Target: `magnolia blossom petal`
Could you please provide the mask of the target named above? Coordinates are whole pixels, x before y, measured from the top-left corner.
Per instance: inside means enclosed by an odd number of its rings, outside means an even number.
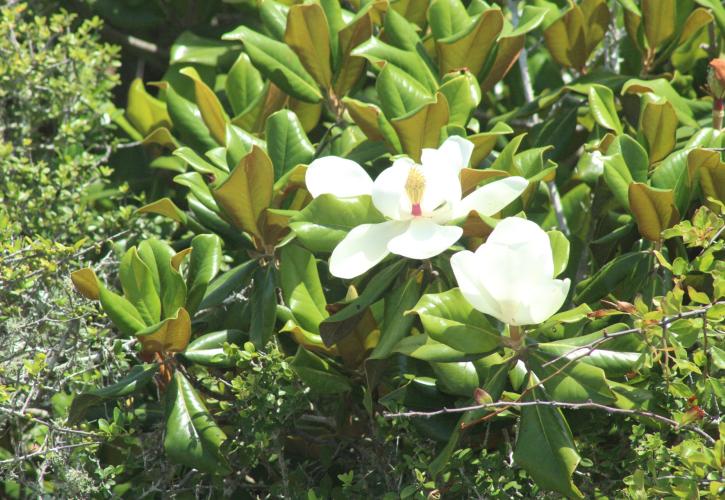
[[[467,301],[476,309],[484,313],[495,317],[501,320],[501,313],[497,302],[490,294],[486,288],[484,280],[479,279],[480,271],[478,260],[475,254],[467,250],[458,252],[451,257],[450,263],[461,292]]]
[[[397,221],[388,221],[377,224],[363,224],[352,229],[347,235],[336,247],[332,253],[329,265],[330,271],[334,276],[345,279],[353,278],[362,274],[384,259],[388,254],[387,244],[393,238],[404,232],[408,227],[408,223]]]
[[[487,240],[486,246],[496,245],[505,248],[510,255],[509,260],[518,261],[519,278],[530,280],[536,277],[547,279],[553,278],[554,272],[553,254],[551,249],[551,245],[548,235],[534,222],[516,217],[510,217],[499,221],[494,230]]]
[[[411,168],[415,167],[415,163],[410,158],[401,158],[394,161],[392,166],[384,170],[375,180],[372,190],[372,197],[373,203],[378,210],[386,216],[392,219],[406,219],[411,217],[411,204],[405,192],[405,185]]]
[[[536,324],[541,323],[546,320],[558,311],[561,307],[566,299],[570,286],[570,279],[563,280],[552,280],[535,287],[531,288],[529,297],[528,318],[522,318],[528,321],[516,323],[520,325],[527,324]]]
[[[451,208],[459,204],[461,200],[462,192],[459,174],[455,171],[447,167],[442,167],[438,165],[425,164],[419,167],[425,179],[425,189],[421,203],[422,212],[426,215],[431,215],[435,211],[441,209],[450,215]],[[444,217],[440,222],[446,222],[450,219]]]
[[[329,156],[313,160],[306,169],[305,180],[307,189],[313,197],[325,194],[330,194],[342,198],[363,195],[371,195],[373,188],[373,181],[364,169],[354,161],[334,156]]]
[[[468,166],[474,147],[473,143],[464,138],[457,136],[449,136],[438,149],[423,148],[421,156],[421,161],[423,165],[434,165],[439,167],[447,167],[451,168],[458,174],[461,169]]]
[[[460,201],[454,208],[452,217],[457,218],[465,216],[473,210],[484,216],[490,216],[500,211],[521,195],[528,186],[528,181],[522,177],[512,176],[496,181],[487,184],[478,188]]]
[[[415,218],[409,222],[409,226],[406,231],[390,240],[387,247],[390,252],[413,259],[428,259],[445,251],[461,237],[463,231],[461,227],[439,225],[431,220],[424,218]]]

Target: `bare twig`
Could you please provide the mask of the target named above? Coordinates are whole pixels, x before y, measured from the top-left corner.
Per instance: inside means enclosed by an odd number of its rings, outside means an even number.
[[[691,425],[681,425],[676,421],[664,416],[648,411],[617,408],[590,401],[583,403],[573,403],[557,401],[532,400],[534,401],[500,401],[471,406],[454,408],[444,408],[434,411],[412,411],[392,413],[383,413],[383,417],[387,419],[418,417],[429,418],[437,415],[462,413],[489,408],[515,408],[537,406],[544,406],[576,410],[587,409],[595,409],[604,411],[611,414],[621,414],[631,416],[650,418],[666,424],[677,430],[684,429],[692,431],[700,435],[713,445],[717,440],[698,427]]]

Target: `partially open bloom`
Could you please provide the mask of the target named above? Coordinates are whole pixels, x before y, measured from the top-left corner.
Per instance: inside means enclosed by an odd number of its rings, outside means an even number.
[[[306,175],[306,187],[313,197],[328,193],[341,198],[371,194],[374,206],[389,220],[375,224],[365,224],[355,227],[335,248],[330,259],[330,273],[341,278],[353,278],[367,271],[391,253],[414,259],[427,259],[442,253],[461,237],[463,228],[447,224],[466,215],[473,210],[487,216],[497,213],[521,194],[529,184],[523,177],[510,177],[484,185],[462,199],[460,172],[469,162],[473,148],[471,141],[458,137],[450,137],[437,149],[423,149],[420,165],[407,158],[398,159],[373,181],[361,166],[350,160],[332,156],[318,159],[309,164]]]
[[[570,279],[560,280],[554,279],[554,262],[549,237],[536,223],[520,218],[510,217],[499,222],[485,243],[474,252],[462,251],[452,255],[451,264],[461,292],[474,308],[510,325],[525,325],[541,323],[557,312],[564,302],[570,287]]]

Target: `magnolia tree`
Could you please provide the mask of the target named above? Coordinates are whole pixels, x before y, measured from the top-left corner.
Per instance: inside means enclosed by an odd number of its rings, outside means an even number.
[[[258,5],[259,21],[230,30],[216,41],[185,33],[173,44],[169,68],[153,96],[138,79],[130,86],[127,109],[114,118],[127,135],[141,142],[151,177],[174,171],[173,182],[138,213],[172,219],[179,227],[171,244],[151,239],[127,249],[119,265],[119,284],[101,283],[89,267],[71,276],[78,291],[99,302],[120,335],[136,339],[138,366],[112,386],[89,389],[75,397],[70,412],[72,422],[82,422],[91,409],[119,397],[164,398],[164,447],[169,460],[226,480],[235,469],[228,445],[233,430],[218,421],[227,409],[228,378],[249,370],[241,351],[280,347],[302,385],[321,402],[339,401],[339,421],[411,420],[441,443],[428,467],[436,495],[451,488],[445,469],[457,447],[493,432],[506,435],[514,466],[523,468],[540,490],[570,497],[594,496],[596,488],[575,479],[588,431],[568,425],[573,415],[602,412],[614,423],[634,420],[677,441],[695,440],[703,461],[698,473],[677,481],[640,475],[629,480],[639,495],[722,494],[722,439],[718,428],[725,354],[722,343],[725,285],[722,260],[725,192],[722,122],[723,61],[715,58],[721,48],[725,9],[716,1],[465,2],[459,0],[280,3],[270,0]],[[364,439],[367,431],[339,426],[335,433]]]

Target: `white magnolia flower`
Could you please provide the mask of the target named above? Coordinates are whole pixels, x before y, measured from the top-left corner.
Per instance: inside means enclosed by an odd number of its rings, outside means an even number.
[[[548,235],[536,223],[520,218],[510,217],[499,222],[485,243],[474,252],[462,251],[452,255],[451,264],[461,292],[474,308],[510,325],[525,325],[541,323],[557,312],[564,302],[570,287],[570,279],[560,280],[554,279],[554,262]]]
[[[341,278],[353,278],[367,271],[391,253],[414,259],[427,259],[442,253],[460,238],[463,231],[461,227],[447,224],[466,215],[473,210],[487,216],[497,213],[521,194],[529,184],[523,177],[510,177],[487,184],[462,199],[460,170],[468,165],[474,145],[466,139],[454,136],[449,138],[437,149],[423,149],[420,165],[408,158],[398,159],[373,181],[362,167],[353,161],[333,156],[316,159],[308,167],[305,180],[307,188],[313,197],[328,193],[340,198],[371,194],[373,205],[390,220],[375,224],[365,224],[355,227],[334,250],[330,259],[330,273]]]

